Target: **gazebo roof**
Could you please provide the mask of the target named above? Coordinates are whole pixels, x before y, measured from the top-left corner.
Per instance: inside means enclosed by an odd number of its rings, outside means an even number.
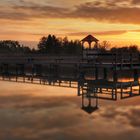
[[[99,108],[95,106],[96,107],[88,106],[86,107],[82,107],[81,109],[85,111],[85,112],[90,114],[97,110]]]
[[[80,41],[85,42],[90,42],[88,43],[94,42],[98,42],[99,40],[93,36],[91,35],[89,35]]]

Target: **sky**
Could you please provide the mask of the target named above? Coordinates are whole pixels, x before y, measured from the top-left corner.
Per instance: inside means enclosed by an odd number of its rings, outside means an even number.
[[[79,39],[79,40],[83,39],[86,35],[91,34],[100,40],[100,42],[105,40],[110,42],[111,44],[119,46],[122,45],[130,45],[135,44],[140,45],[140,15],[139,17],[140,9],[140,1],[138,0],[77,0],[72,0],[68,1],[64,0],[0,0],[0,40],[17,40],[22,42],[26,44],[30,44],[31,46],[35,46],[42,36],[46,36],[49,34],[54,34],[59,37],[63,37],[68,36],[69,39]]]

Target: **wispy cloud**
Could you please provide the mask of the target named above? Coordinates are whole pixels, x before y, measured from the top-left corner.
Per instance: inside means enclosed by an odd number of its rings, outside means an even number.
[[[110,22],[119,23],[126,23],[139,24],[140,22],[140,17],[139,19],[138,15],[140,12],[140,8],[133,6],[135,5],[130,5],[130,3],[120,3],[118,2],[114,4],[114,2],[109,2],[102,3],[102,2],[97,5],[96,6],[94,2],[89,2],[91,3],[80,4],[82,5],[77,6],[77,8],[74,12],[75,17],[84,18],[94,19],[98,21]]]
[[[84,36],[88,34],[99,35],[103,36],[114,35],[120,35],[130,32],[140,32],[140,29],[136,30],[119,30],[105,31],[91,32],[77,32],[67,33],[67,35],[74,36]]]
[[[114,31],[109,31],[95,32],[80,32],[68,33],[68,35],[73,36],[83,36],[84,34],[84,36],[88,34],[101,35],[119,35],[123,34],[127,32],[126,30],[118,30]]]
[[[109,1],[110,0],[104,1],[104,0],[100,2],[98,1],[88,2],[81,4],[78,5],[72,8],[67,8],[66,9],[64,5],[58,6],[53,6],[46,2],[45,4],[38,4],[31,0],[27,2],[26,0],[20,0],[19,4],[14,4],[7,6],[0,6],[0,18],[2,19],[21,20],[30,20],[34,18],[72,18],[77,19],[75,18],[88,19],[92,19],[100,22],[104,21],[105,22],[124,23],[135,24],[139,24],[140,22],[139,14],[140,12],[140,6],[137,0],[129,1],[124,0],[122,1],[118,0],[120,1],[115,0]]]
[[[132,0],[132,4],[140,4],[140,1],[138,0]]]

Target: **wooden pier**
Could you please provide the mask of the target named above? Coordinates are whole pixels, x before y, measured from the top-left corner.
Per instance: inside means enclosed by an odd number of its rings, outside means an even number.
[[[77,88],[77,95],[82,97],[82,109],[90,113],[94,110],[98,108],[98,99],[104,99],[113,100],[122,99],[126,98],[140,95],[140,84],[139,80],[140,66],[140,54],[123,54],[101,53],[95,54],[90,54],[83,58],[83,56],[74,58],[72,57],[48,57],[33,55],[35,56],[18,56],[0,57],[0,76],[1,80],[5,80],[19,82],[49,85],[67,87],[73,88]],[[89,103],[85,106],[85,100]],[[94,104],[92,107],[92,101],[95,100]]]

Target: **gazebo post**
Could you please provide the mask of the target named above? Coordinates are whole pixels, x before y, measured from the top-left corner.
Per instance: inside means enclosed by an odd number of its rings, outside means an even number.
[[[89,46],[90,51],[91,50],[91,46],[92,42],[88,42]]]
[[[98,47],[98,42],[96,40],[94,47],[96,50]]]
[[[84,51],[84,42],[82,42],[82,57],[83,59]]]

